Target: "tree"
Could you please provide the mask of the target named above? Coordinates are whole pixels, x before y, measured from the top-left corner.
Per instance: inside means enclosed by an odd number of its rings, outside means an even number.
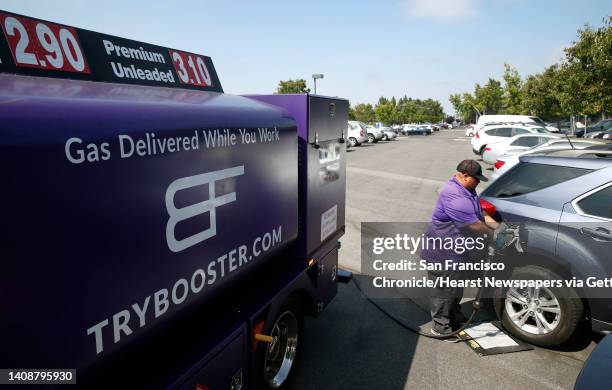
[[[464,122],[468,123],[471,122],[475,122],[476,118],[475,101],[474,97],[468,93],[464,93],[463,95],[459,94],[452,94],[448,97],[456,112],[457,112]]]
[[[288,93],[309,93],[310,91],[306,84],[306,80],[302,79],[297,79],[295,80],[292,79],[284,81],[281,80],[278,85],[277,89],[275,93],[279,94]]]
[[[549,67],[542,73],[528,76],[524,84],[521,89],[521,100],[522,112],[527,114],[534,115],[547,119],[554,119],[568,116],[572,110],[568,104],[564,109],[559,99],[560,93],[560,86],[563,82],[557,64]]]
[[[517,70],[506,63],[504,65],[504,72],[503,77],[504,81],[503,96],[503,112],[507,114],[520,114],[522,109],[522,93],[521,95],[522,82],[521,78]]]
[[[565,103],[573,107],[578,107],[582,113],[591,114],[612,112],[612,16],[608,16],[601,28],[595,29],[586,24],[584,29],[578,31],[578,40],[565,50],[566,57],[561,66],[563,75],[567,78],[564,98],[566,99]],[[580,101],[568,102],[572,99],[569,94],[573,88],[576,101],[579,97]]]
[[[502,111],[503,105],[503,92],[500,81],[490,78],[483,87],[476,83],[474,91],[475,103],[481,113],[482,114],[496,114]]]
[[[395,108],[390,101],[385,98],[380,98],[378,103],[374,109],[375,111],[376,120],[387,124],[392,123],[392,121],[395,116]]]
[[[376,114],[374,109],[371,104],[357,104],[353,109],[353,120],[355,120],[367,123],[373,123],[376,119]]]

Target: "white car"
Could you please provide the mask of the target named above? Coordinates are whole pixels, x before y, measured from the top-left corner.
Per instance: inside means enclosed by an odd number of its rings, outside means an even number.
[[[369,125],[365,125],[366,129],[367,138],[369,143],[376,143],[383,138],[383,131],[379,128]]]
[[[397,136],[397,133],[390,128],[386,127],[381,127],[380,130],[382,131],[383,135],[382,139],[386,141],[394,140]]]
[[[519,163],[519,157],[524,155],[531,154],[545,153],[551,151],[555,151],[569,149],[583,149],[592,146],[605,144],[604,143],[592,141],[571,141],[571,146],[569,140],[558,138],[536,146],[524,151],[516,153],[512,151],[498,157],[494,164],[494,170],[491,176],[491,181],[495,180],[514,166]]]
[[[558,139],[559,135],[549,134],[533,134],[529,133],[527,134],[520,134],[500,142],[494,143],[490,143],[486,146],[482,155],[482,158],[485,163],[494,164],[499,156],[508,153],[518,153],[530,149],[535,146],[546,143],[552,139]]]
[[[540,118],[536,116],[518,115],[481,115],[478,119],[473,132],[474,134],[479,130],[488,125],[494,124],[509,123],[521,123],[525,124],[530,123],[538,125],[545,128],[551,132],[559,132],[558,128],[553,126],[549,126]]]
[[[478,155],[482,155],[485,149],[488,144],[500,142],[517,135],[530,133],[539,134],[551,134],[548,130],[539,126],[511,124],[502,124],[500,125],[492,125],[486,126],[477,131],[472,138],[471,141],[473,152]]]
[[[364,125],[364,128],[361,127],[360,122],[355,122],[349,121],[347,131],[347,138],[352,147],[359,146],[362,144],[367,142],[367,134]]]

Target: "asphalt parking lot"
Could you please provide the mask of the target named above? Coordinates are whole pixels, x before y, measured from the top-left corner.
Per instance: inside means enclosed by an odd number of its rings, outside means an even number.
[[[462,343],[452,344],[419,336],[407,330],[386,316],[362,296],[353,283],[339,286],[339,294],[318,319],[306,318],[306,333],[301,365],[294,385],[295,389],[504,389],[512,388],[531,389],[572,389],[580,369],[600,338],[585,329],[567,343],[553,350],[539,348],[529,351],[481,357]],[[340,267],[360,273],[360,222],[428,222],[439,190],[452,175],[458,162],[466,158],[473,158],[468,138],[464,136],[464,129],[439,131],[430,136],[401,137],[395,141],[368,144],[349,150],[347,160],[346,234],[341,241]],[[379,303],[402,322],[416,326],[425,325],[429,319],[425,311],[409,301],[387,298]],[[491,310],[479,314],[480,319],[492,318]],[[470,314],[469,303],[464,303],[464,313]],[[488,177],[492,171],[484,169]]]

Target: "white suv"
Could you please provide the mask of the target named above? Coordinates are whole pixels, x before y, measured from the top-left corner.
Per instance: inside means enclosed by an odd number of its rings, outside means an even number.
[[[482,155],[485,149],[487,144],[499,142],[509,139],[511,137],[521,134],[535,133],[550,134],[550,132],[545,128],[537,125],[521,124],[499,124],[493,125],[485,126],[476,132],[472,138],[471,141],[473,152],[478,155]]]

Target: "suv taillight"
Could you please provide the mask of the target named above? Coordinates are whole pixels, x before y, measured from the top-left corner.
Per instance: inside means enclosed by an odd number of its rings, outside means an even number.
[[[484,212],[489,215],[492,216],[496,213],[496,207],[491,203],[483,199],[480,199],[480,204],[483,211]]]
[[[363,138],[364,137],[366,136],[364,131],[362,130],[361,129],[360,134]]]
[[[499,160],[497,160],[494,165],[495,169],[500,169],[505,163],[505,161]]]

